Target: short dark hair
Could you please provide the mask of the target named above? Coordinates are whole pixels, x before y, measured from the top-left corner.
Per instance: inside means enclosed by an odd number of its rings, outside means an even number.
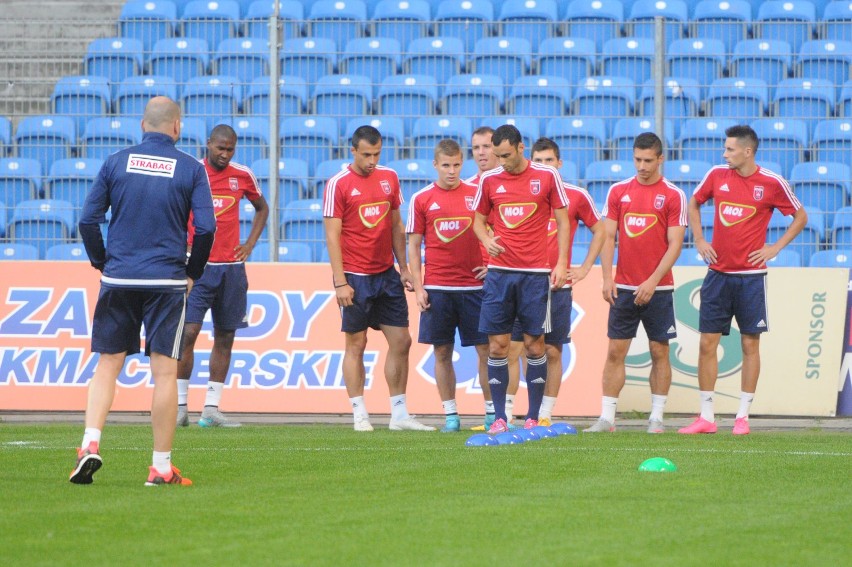
[[[504,141],[508,141],[512,147],[517,148],[522,141],[522,136],[519,130],[513,125],[505,124],[498,127],[494,132],[492,136],[492,143],[495,147],[500,145]]]
[[[748,147],[752,147],[756,154],[759,144],[759,140],[755,131],[749,125],[736,125],[726,129],[725,133],[727,138],[735,138],[742,144]]]
[[[657,156],[663,155],[663,147],[661,139],[653,132],[643,132],[636,137],[633,145],[633,149],[645,150],[650,149],[655,151]]]
[[[444,138],[436,146],[434,152],[434,158],[436,162],[439,155],[451,156],[462,155],[461,145],[456,140],[449,138]]]
[[[237,135],[234,129],[230,125],[224,124],[217,124],[212,130],[208,138],[211,139],[219,137],[237,140]]]
[[[485,135],[487,134],[493,136],[494,130],[491,126],[482,126],[472,131],[472,136],[477,135]]]
[[[551,139],[546,137],[540,137],[533,145],[530,154],[531,156],[537,152],[552,150],[557,160],[561,159],[560,150],[558,144]]]
[[[370,145],[374,146],[382,142],[382,136],[378,129],[369,125],[362,125],[355,130],[351,138],[351,144],[353,148],[357,148],[361,140],[365,141]]]

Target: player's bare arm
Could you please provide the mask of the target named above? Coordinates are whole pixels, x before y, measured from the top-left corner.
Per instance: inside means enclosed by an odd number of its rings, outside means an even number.
[[[404,225],[401,219],[401,215],[398,209],[392,211],[392,240],[393,252],[399,266],[400,278],[402,284],[407,291],[414,291],[413,280],[406,258],[406,235]]]
[[[689,225],[692,232],[696,248],[705,262],[709,264],[717,261],[717,253],[710,243],[704,238],[701,224],[700,213],[700,205],[694,197],[690,197],[687,208]]]
[[[421,247],[423,240],[423,235],[418,233],[408,233],[408,246],[409,268],[411,275],[411,279],[417,303],[421,311],[427,311],[430,307],[428,293],[423,286],[422,262],[421,257]]]
[[[498,242],[500,236],[492,236],[488,228],[485,216],[478,212],[475,215],[473,229],[477,237],[483,245],[490,256],[495,257],[506,251]]]
[[[759,266],[764,264],[773,258],[799,234],[803,230],[807,223],[808,217],[804,208],[799,208],[793,215],[793,220],[783,235],[772,245],[766,244],[760,250],[752,251],[749,255],[748,259],[751,264],[755,266]]]
[[[331,217],[324,217],[324,224],[327,246],[329,254],[329,259],[332,270],[333,283],[338,305],[341,307],[347,307],[353,305],[354,293],[354,289],[348,285],[343,269],[342,256],[342,252],[340,242],[342,231],[342,219]]]
[[[574,267],[569,266],[568,275],[569,280],[576,283],[582,280],[587,276],[601,252],[606,236],[603,221],[599,221],[590,228],[593,235],[586,257],[580,266]]]
[[[638,287],[634,294],[635,298],[634,300],[637,305],[644,305],[648,303],[652,297],[660,280],[671,270],[679,255],[681,250],[686,227],[680,227],[676,226],[667,228],[667,235],[668,247],[666,252],[661,259],[657,267],[650,277]]]
[[[614,281],[612,272],[615,246],[615,239],[617,228],[617,223],[614,219],[604,218],[601,222],[603,223],[605,237],[601,252],[602,290],[603,299],[613,306],[618,294]]]
[[[556,265],[551,272],[551,285],[553,289],[558,289],[564,286],[568,280],[568,264],[567,262],[570,237],[570,220],[566,206],[553,211],[557,227],[558,260]]]
[[[255,212],[250,232],[245,242],[234,247],[235,260],[239,261],[245,261],[252,252],[266,225],[269,214],[269,209],[268,204],[264,197],[261,196],[257,199],[250,201],[254,208]]]

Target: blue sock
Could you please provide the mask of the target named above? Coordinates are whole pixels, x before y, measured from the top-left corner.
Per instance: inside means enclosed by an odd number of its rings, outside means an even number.
[[[538,419],[541,406],[544,394],[546,380],[547,366],[547,359],[545,354],[538,358],[527,358],[527,368],[526,377],[529,405],[529,409],[525,419]]]
[[[506,400],[506,395],[509,379],[507,358],[493,358],[489,356],[488,361],[488,380],[496,418],[506,420],[507,418],[505,410]]]

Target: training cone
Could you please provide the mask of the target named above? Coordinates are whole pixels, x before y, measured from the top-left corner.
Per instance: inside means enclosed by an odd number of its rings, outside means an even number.
[[[517,444],[523,443],[525,440],[515,433],[516,432],[507,431],[494,436],[494,438],[500,445]]]
[[[541,438],[552,437],[556,437],[560,434],[549,426],[543,426],[539,425],[532,428],[532,431],[535,431]]]
[[[536,441],[541,439],[540,435],[536,432],[532,430],[522,429],[518,429],[514,433],[522,438],[525,442],[532,441]]]
[[[673,462],[666,458],[658,457],[650,458],[644,461],[639,467],[638,471],[655,472],[673,472],[677,471],[677,467]]]
[[[563,422],[553,423],[550,427],[560,435],[576,435],[577,431],[575,427],[567,423]]]
[[[492,446],[500,444],[495,438],[487,434],[477,434],[473,435],[466,440],[465,445],[470,447],[479,446]]]

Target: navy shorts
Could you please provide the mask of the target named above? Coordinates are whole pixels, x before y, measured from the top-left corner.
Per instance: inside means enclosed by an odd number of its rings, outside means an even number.
[[[649,340],[657,342],[666,342],[677,337],[675,316],[673,304],[673,292],[669,290],[655,292],[648,304],[640,306],[635,304],[634,290],[618,288],[618,294],[614,305],[610,306],[608,322],[608,338],[613,339],[635,339],[640,321],[642,323]]]
[[[214,329],[233,330],[247,327],[247,297],[248,283],[245,264],[240,263],[232,264],[208,264],[202,276],[194,284],[187,300],[186,322],[201,324],[207,311],[211,309]]]
[[[533,336],[539,336],[550,331],[549,305],[550,295],[550,276],[546,273],[535,273],[500,270],[492,268],[488,272],[484,281],[482,307],[478,330],[489,335],[511,334],[516,317],[523,333]]]
[[[489,339],[486,334],[479,332],[478,327],[483,294],[482,290],[450,291],[428,289],[430,309],[421,313],[418,342],[425,344],[438,345],[455,343],[455,334],[457,328],[461,341],[461,345],[465,347],[474,345],[487,344]]]
[[[124,352],[130,355],[140,352],[140,331],[144,322],[146,339],[145,354],[149,357],[152,351],[177,359],[180,359],[186,301],[186,290],[152,290],[124,289],[102,285],[95,310],[92,329],[92,351],[107,354],[114,354]]]
[[[346,274],[347,282],[355,291],[353,305],[341,308],[342,318],[342,332],[352,333],[364,331],[368,328],[379,329],[381,325],[400,327],[409,327],[408,308],[404,287],[401,282],[399,273],[393,267],[379,274],[365,275]]]
[[[700,290],[699,331],[703,333],[719,333],[729,336],[732,318],[736,318],[740,332],[746,334],[758,334],[768,331],[766,288],[766,274],[726,274],[709,269]]]
[[[558,290],[552,290],[550,297],[550,311],[551,331],[545,334],[545,344],[560,346],[571,342],[570,334],[571,330],[572,296],[572,291],[570,287],[565,287]],[[511,341],[523,342],[523,333],[521,329],[520,322],[516,318],[512,331]]]

